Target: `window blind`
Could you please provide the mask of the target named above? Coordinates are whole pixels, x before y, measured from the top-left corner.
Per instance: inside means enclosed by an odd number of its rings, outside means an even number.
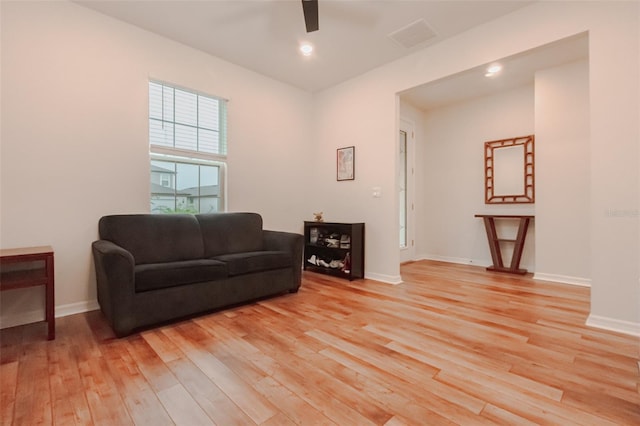
[[[168,86],[158,82],[149,81],[149,136],[151,145],[225,156],[227,152],[226,135],[226,101],[222,99]]]

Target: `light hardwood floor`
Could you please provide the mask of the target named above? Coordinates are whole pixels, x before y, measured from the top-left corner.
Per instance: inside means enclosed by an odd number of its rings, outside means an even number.
[[[0,405],[2,424],[31,425],[41,424],[154,425],[176,424],[191,425],[319,425],[555,424],[560,425],[640,425],[640,382],[638,368],[640,339],[586,327],[590,289],[535,281],[530,278],[487,272],[482,268],[423,261],[402,266],[403,284],[395,286],[367,280],[350,282],[305,272],[300,292],[156,328],[122,339],[116,339],[98,311],[58,319],[56,341],[46,341],[44,323],[1,330]]]

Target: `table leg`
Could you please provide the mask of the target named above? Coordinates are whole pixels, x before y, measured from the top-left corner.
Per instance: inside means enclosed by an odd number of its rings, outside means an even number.
[[[504,268],[501,251],[493,217],[485,217],[484,222],[490,249],[491,255],[493,262],[493,268],[498,269],[502,269]]]
[[[54,263],[54,257],[52,253],[49,257],[48,255],[46,261],[47,276],[48,278],[46,286],[46,302],[45,313],[48,329],[48,340],[52,340],[55,339],[55,300],[54,282],[55,278]]]
[[[530,219],[526,217],[520,219],[517,237],[516,240],[510,269],[515,272],[520,271],[519,266],[524,248],[524,244]]]

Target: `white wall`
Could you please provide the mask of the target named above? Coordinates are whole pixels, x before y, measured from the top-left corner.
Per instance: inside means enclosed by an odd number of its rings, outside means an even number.
[[[640,265],[638,261],[640,250],[640,165],[638,161],[640,150],[640,59],[640,2],[616,3],[602,10],[598,19],[600,25],[594,24],[589,36],[590,52],[589,79],[590,83],[591,183],[591,268],[592,272],[591,311],[588,324],[630,332],[640,335]]]
[[[534,92],[533,83],[519,88],[427,111],[424,115],[424,138],[420,141],[421,154],[416,163],[423,179],[417,183],[418,204],[421,208],[416,214],[421,223],[421,232],[417,240],[419,258],[423,258],[489,266],[492,262],[485,230],[482,219],[475,218],[473,214],[535,214],[533,204],[486,205],[484,201],[484,142],[534,134]],[[520,267],[535,270],[535,222],[531,222]],[[518,220],[501,220],[495,223],[502,238],[516,238]],[[513,244],[503,244],[503,259],[506,265],[510,261]]]
[[[638,212],[640,204],[639,153],[639,88],[640,38],[638,32],[640,2],[537,2],[532,5],[367,73],[316,95],[315,110],[315,140],[317,159],[314,186],[320,188],[314,205],[331,206],[335,218],[367,221],[367,274],[385,277],[398,277],[399,270],[396,199],[386,196],[373,200],[369,195],[369,187],[395,188],[395,145],[399,113],[393,97],[398,92],[571,36],[588,31],[590,44],[589,60],[590,126],[590,208],[584,213],[590,217],[592,298],[591,323],[640,334],[640,259]],[[334,149],[338,146],[356,144],[356,180],[349,185],[336,185],[332,170]],[[626,215],[612,216],[610,211],[626,212]]]
[[[589,216],[585,214],[589,208],[589,122],[588,61],[585,60],[538,72],[533,85],[424,112],[422,117],[424,132],[419,144],[420,155],[416,164],[421,177],[418,183],[418,212],[420,232],[417,239],[419,258],[423,258],[487,266],[492,263],[483,224],[470,213],[536,214],[530,226],[521,266],[535,273],[535,278],[590,286],[590,251]],[[482,141],[536,134],[536,205],[484,205]],[[517,221],[497,221],[498,232],[506,236],[516,236]],[[512,245],[503,244],[503,258],[506,265],[509,261]],[[402,103],[401,114],[416,114],[410,106]]]
[[[57,314],[62,315],[95,307],[96,292],[90,245],[97,237],[97,220],[105,214],[149,212],[148,100],[148,79],[155,78],[229,99],[228,209],[232,211],[256,211],[262,213],[267,228],[300,232],[308,210],[294,195],[304,193],[310,172],[307,167],[312,101],[311,94],[283,84],[74,4],[65,2],[2,2],[1,31],[2,88],[0,244],[7,247],[51,244],[55,249]],[[5,326],[44,317],[42,289],[36,288],[2,293],[0,321]]]
[[[148,210],[148,164],[146,120],[147,79],[153,77],[230,98],[229,210],[260,209],[268,226],[294,228],[315,211],[325,211],[326,220],[363,221],[367,223],[366,276],[393,282],[400,281],[396,196],[396,145],[399,115],[398,92],[582,32],[589,31],[590,154],[590,218],[592,294],[591,324],[640,333],[640,217],[639,137],[640,93],[640,2],[538,2],[313,96],[69,3],[2,3],[2,120],[0,240],[3,247],[50,243],[57,250],[57,304],[70,308],[95,299],[89,244],[96,236],[96,222],[102,214]],[[335,148],[356,145],[356,180],[335,182]],[[3,317],[7,312],[7,299],[19,299],[18,308],[31,296],[2,294]],[[382,187],[382,198],[372,198],[371,187]]]
[[[314,108],[314,148],[309,159],[314,165],[313,179],[307,201],[312,211],[324,211],[325,221],[350,222],[365,222],[365,277],[393,283],[400,283],[399,265],[399,227],[396,185],[397,137],[398,131],[394,125],[399,117],[399,109],[396,104],[395,92],[391,90],[382,92],[376,81],[356,80],[341,86],[341,96],[333,97],[332,91],[316,94]],[[355,180],[336,182],[336,148],[355,145]],[[381,197],[375,198],[371,194],[374,187],[381,189]],[[388,122],[391,116],[394,124],[390,126]]]
[[[589,78],[587,61],[580,61],[537,72],[535,80],[535,100],[536,166],[536,238],[539,242],[536,247],[536,270],[535,278],[587,285],[591,282],[590,218],[588,214],[590,206]]]

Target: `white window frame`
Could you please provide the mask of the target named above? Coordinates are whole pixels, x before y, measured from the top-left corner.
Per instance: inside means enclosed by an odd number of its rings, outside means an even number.
[[[174,143],[173,147],[162,145],[155,145],[151,143],[151,131],[149,130],[148,138],[150,158],[149,163],[151,166],[151,161],[160,161],[187,164],[218,167],[218,187],[219,192],[218,203],[218,211],[222,212],[226,211],[227,203],[226,185],[227,159],[226,151],[227,143],[226,125],[227,117],[226,112],[228,100],[222,98],[170,83],[154,79],[149,79],[149,111],[151,106],[151,84],[157,84],[193,94],[199,97],[203,97],[217,100],[220,108],[225,111],[219,113],[218,122],[219,142],[222,146],[221,153],[217,153],[179,148],[175,148],[175,130],[173,134]],[[158,120],[151,117],[150,111],[148,117],[148,130],[151,125],[151,120]],[[151,200],[152,192],[150,189],[149,194],[149,205],[151,209],[152,198]],[[175,105],[173,105],[174,113],[175,118]],[[199,131],[200,127],[196,125],[196,127]],[[171,123],[175,125],[175,120]]]

